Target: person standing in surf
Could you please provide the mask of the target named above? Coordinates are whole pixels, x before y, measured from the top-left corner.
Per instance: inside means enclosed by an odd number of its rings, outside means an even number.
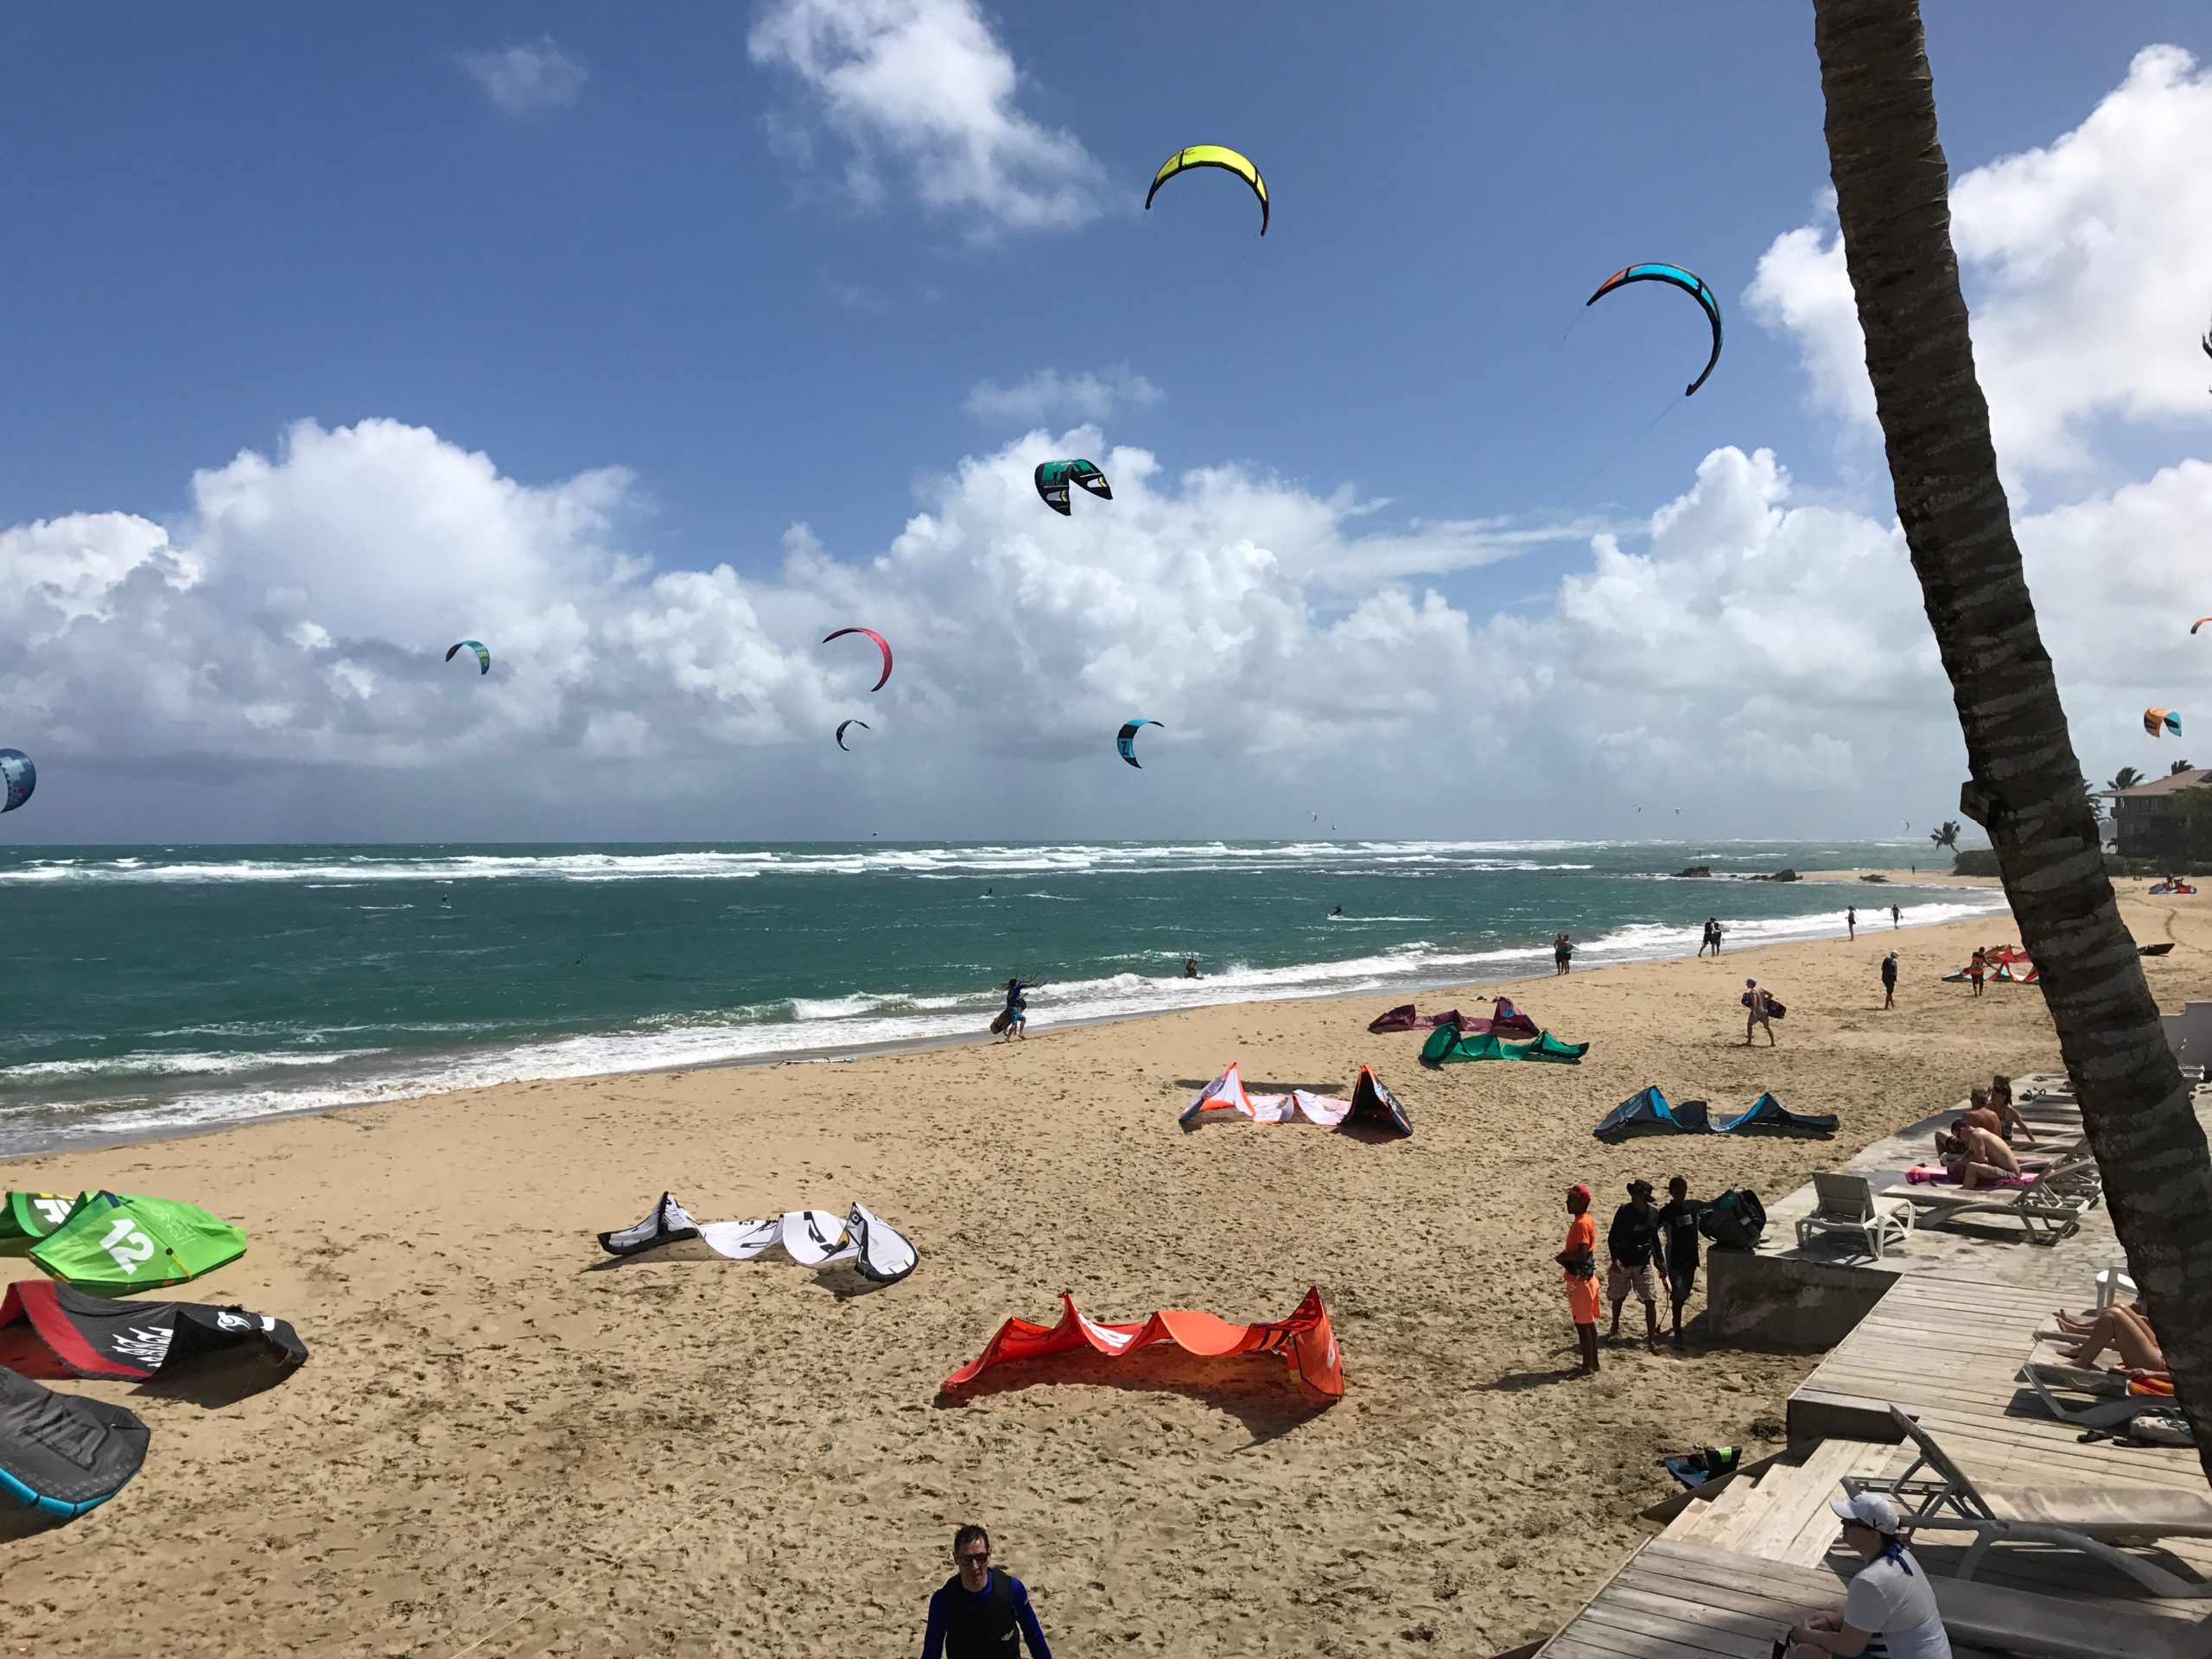
[[[1026,1040],[1026,989],[1035,988],[1035,982],[1022,981],[1017,977],[1007,980],[1004,988],[1005,1005],[1001,1017],[1004,1023],[1001,1041],[1020,1038]]]

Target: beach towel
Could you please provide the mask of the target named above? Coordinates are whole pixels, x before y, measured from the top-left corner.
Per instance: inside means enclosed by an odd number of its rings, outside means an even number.
[[[1942,1166],[1921,1165],[1908,1170],[1905,1176],[1909,1183],[1916,1185],[1936,1184],[1963,1185],[1963,1175]],[[2024,1173],[1983,1183],[1974,1190],[2017,1189],[2033,1185],[2037,1178],[2033,1173]]]
[[[1160,1342],[1170,1342],[1192,1354],[1211,1357],[1279,1352],[1302,1384],[1326,1400],[1340,1397],[1344,1390],[1340,1358],[1329,1318],[1317,1286],[1310,1289],[1290,1317],[1273,1323],[1233,1324],[1204,1310],[1164,1309],[1137,1323],[1099,1323],[1084,1317],[1065,1292],[1060,1320],[1050,1328],[1016,1318],[1005,1321],[980,1355],[947,1377],[943,1388],[948,1394],[964,1387],[992,1367],[1009,1361],[1040,1359],[1084,1349],[1116,1361]]]
[[[0,1339],[10,1342],[0,1357],[16,1371],[27,1370],[26,1356],[11,1344],[23,1339],[34,1340],[67,1372],[90,1377],[143,1382],[177,1363],[219,1350],[250,1344],[275,1369],[286,1372],[306,1362],[308,1352],[289,1322],[237,1307],[149,1300],[117,1300],[91,1297],[44,1280],[23,1280],[10,1284],[0,1303]]]

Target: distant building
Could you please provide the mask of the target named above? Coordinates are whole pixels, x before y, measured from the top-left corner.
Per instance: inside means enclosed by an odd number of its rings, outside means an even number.
[[[2108,794],[2113,803],[2116,849],[2121,856],[2212,865],[2212,769],[2193,768]]]

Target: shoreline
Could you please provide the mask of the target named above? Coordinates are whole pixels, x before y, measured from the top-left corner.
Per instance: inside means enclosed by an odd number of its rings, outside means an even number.
[[[440,1083],[423,1088],[287,1107],[209,1121],[59,1133],[27,1146],[0,1150],[0,1164],[51,1153],[138,1145],[219,1133],[229,1129],[383,1106],[425,1103],[490,1089],[810,1065],[840,1065],[880,1057],[994,1042],[988,1033],[965,1028],[849,1043],[830,1043],[605,1070],[551,1071],[518,1070],[480,1082]],[[1166,1006],[1057,1018],[1039,1032],[1141,1022],[1205,1009],[1238,1009],[1388,996],[1405,997],[1493,990],[1508,985],[1541,984],[1552,975],[1511,971],[1478,977],[1417,976],[1349,988],[1294,989],[1274,996],[1232,996],[1217,1001],[1202,997]],[[1605,950],[1593,958],[1578,946],[1578,972],[1687,959],[1677,945],[1643,950]],[[501,1048],[421,1051],[410,1058],[423,1065],[464,1065],[478,1055],[488,1060],[573,1039],[559,1039]],[[1818,942],[1827,935],[1807,928],[1735,947],[1741,951]],[[1849,881],[1853,871],[1801,871],[1801,883],[1821,884]],[[1929,888],[1999,886],[1994,878],[1953,877],[1925,883]],[[165,1103],[221,1095],[221,1090],[184,1092],[137,1111],[159,1111]],[[1933,921],[1905,921],[1898,931],[1954,925],[1970,918],[1946,917]],[[1540,965],[1547,948],[1530,945],[1525,953]],[[988,1012],[973,1016],[987,1025]],[[1915,884],[1900,875],[1899,887]],[[1686,927],[1681,943],[1691,942]]]
[[[1054,1640],[1074,1650],[1302,1655],[1325,1633],[1342,1659],[1403,1652],[1410,1630],[1454,1651],[1497,1652],[1555,1630],[1651,1529],[1638,1514],[1669,1491],[1657,1456],[1704,1444],[1773,1448],[1783,1401],[1818,1358],[1707,1342],[1694,1300],[1683,1349],[1605,1344],[1598,1379],[1565,1382],[1575,1351],[1554,1262],[1568,1181],[1617,1205],[1628,1179],[1684,1174],[1700,1198],[1738,1186],[1777,1197],[1899,1128],[1953,1107],[1969,1082],[2056,1068],[2056,1033],[2032,987],[1969,994],[1941,980],[1990,929],[1978,918],[1855,941],[1834,936],[1498,982],[1546,1029],[1593,1046],[1581,1065],[1415,1065],[1421,1037],[1365,1032],[1385,995],[1224,1004],[823,1065],[726,1067],[500,1086],[10,1160],[10,1184],[57,1192],[100,1187],[196,1202],[247,1231],[246,1255],[171,1294],[289,1319],[314,1357],[279,1385],[239,1398],[64,1379],[57,1387],[127,1405],[152,1431],[144,1469],[116,1498],[62,1531],[13,1546],[11,1592],[59,1659],[142,1651],[215,1659],[249,1619],[260,1647],[358,1659],[441,1659],[475,1641],[499,1652],[657,1652],[678,1631],[773,1632],[772,1647],[908,1648],[956,1523],[983,1520]],[[1094,1319],[1191,1306],[1234,1320],[1281,1318],[1318,1284],[1344,1356],[1345,1396],[1320,1408],[1268,1357],[1013,1365],[953,1402],[939,1386],[1008,1316],[1050,1320],[1064,1290]],[[861,1202],[918,1247],[921,1266],[897,1285],[671,1249],[617,1262],[593,1235],[633,1221],[667,1190],[707,1222]],[[1234,1058],[1254,1090],[1341,1082],[1373,1065],[1411,1116],[1412,1138],[1380,1142],[1304,1125],[1179,1124],[1193,1090]],[[1738,1106],[1768,1090],[1795,1110],[1840,1116],[1834,1141],[1706,1137],[1600,1144],[1589,1131],[1621,1099],[1655,1082],[1670,1096]],[[2123,899],[2138,938],[2179,937],[2145,971],[2166,1007],[2212,988],[2212,912]],[[1735,989],[1750,973],[1791,1005],[1775,1047],[1745,1048]],[[1883,1013],[1876,967],[1895,948],[1905,963],[1897,1008]],[[232,1619],[178,1620],[217,1597]],[[1356,1552],[1332,1517],[1363,1516]]]

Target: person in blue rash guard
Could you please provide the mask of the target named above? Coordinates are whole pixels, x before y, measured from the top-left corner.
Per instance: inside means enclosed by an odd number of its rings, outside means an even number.
[[[990,1567],[991,1547],[986,1529],[972,1523],[958,1528],[952,1548],[957,1573],[931,1594],[922,1659],[1018,1659],[1017,1631],[1033,1659],[1051,1659],[1050,1651],[1024,1586],[1017,1577]]]

